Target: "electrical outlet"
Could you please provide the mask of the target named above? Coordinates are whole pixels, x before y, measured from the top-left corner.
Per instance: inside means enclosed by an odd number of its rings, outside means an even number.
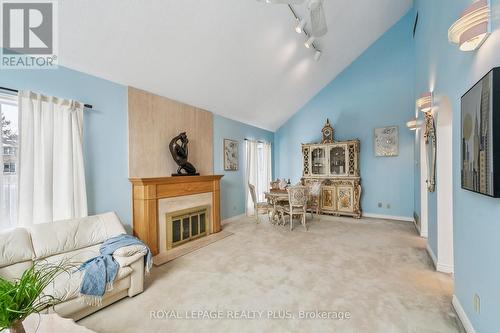
[[[378,204],[379,209],[380,207],[381,209],[383,205],[380,201]]]
[[[474,311],[478,314],[480,314],[481,310],[480,298],[478,294],[474,294],[473,299],[473,305]]]
[[[391,207],[390,203],[389,205],[388,203],[386,206],[387,209],[390,209]]]

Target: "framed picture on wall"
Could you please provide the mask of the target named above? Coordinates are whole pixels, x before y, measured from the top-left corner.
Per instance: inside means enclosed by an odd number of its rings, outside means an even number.
[[[461,97],[461,185],[463,189],[494,197],[500,197],[500,157],[499,151],[500,141],[500,95],[500,68],[498,67],[489,72],[467,92]]]
[[[233,140],[229,139],[224,139],[223,142],[224,166],[224,170],[227,171],[237,171],[238,169],[238,145],[239,145],[238,141]]]
[[[389,127],[377,128],[374,131],[374,146],[375,156],[380,157],[391,157],[398,156],[399,152],[399,130],[398,126],[387,126]]]

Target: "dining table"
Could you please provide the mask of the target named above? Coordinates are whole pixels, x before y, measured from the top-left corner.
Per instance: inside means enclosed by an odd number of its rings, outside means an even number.
[[[277,209],[280,204],[288,203],[289,199],[287,190],[277,189],[272,189],[268,192],[264,192],[265,197],[268,202],[272,207],[272,209],[270,215],[270,219],[271,223],[275,224],[280,221],[279,220],[278,211]]]

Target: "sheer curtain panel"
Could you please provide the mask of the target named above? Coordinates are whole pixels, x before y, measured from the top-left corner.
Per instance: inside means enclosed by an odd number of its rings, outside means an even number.
[[[249,183],[255,186],[257,201],[261,202],[265,201],[265,197],[264,192],[268,191],[269,189],[272,178],[272,153],[271,155],[272,148],[270,143],[253,141],[251,140],[246,140],[246,182],[245,186],[246,190],[246,216],[254,216],[254,208],[252,198],[249,191],[248,184]]]
[[[49,97],[27,91],[20,91],[18,103],[19,109],[20,142],[19,161],[19,181],[18,224],[23,226],[60,220],[87,216],[87,203],[83,155],[83,104],[75,101]]]

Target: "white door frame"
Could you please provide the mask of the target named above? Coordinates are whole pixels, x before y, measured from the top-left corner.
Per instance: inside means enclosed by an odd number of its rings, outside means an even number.
[[[420,207],[420,222],[421,220],[420,229],[420,236],[426,238],[428,237],[428,204],[427,177],[427,154],[425,141],[424,136],[425,127],[422,127],[417,130],[417,140],[419,140],[420,146],[420,154],[419,158],[420,162]]]
[[[451,104],[448,97],[444,96],[439,98],[439,109],[435,118],[436,122],[437,152],[436,167],[437,225],[438,233],[437,238],[438,242],[437,261],[436,269],[441,272],[450,273],[454,273],[453,238],[453,159],[452,153],[453,147],[452,122],[452,111]]]

